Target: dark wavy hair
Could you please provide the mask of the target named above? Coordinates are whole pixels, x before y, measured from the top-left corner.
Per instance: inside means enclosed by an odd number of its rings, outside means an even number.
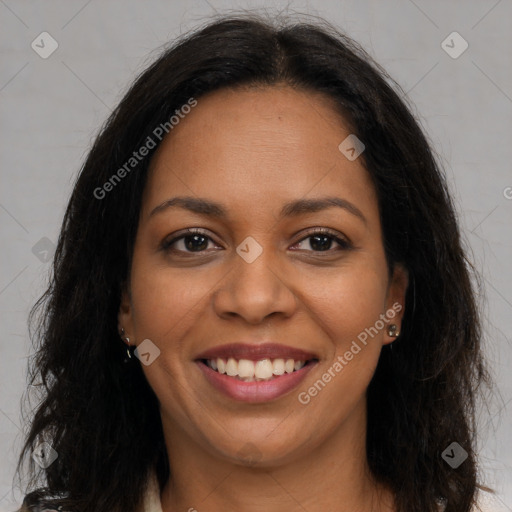
[[[481,331],[473,271],[460,235],[455,211],[442,170],[400,87],[351,39],[323,20],[274,20],[252,13],[223,16],[181,37],[136,79],[96,138],[77,179],[62,224],[48,288],[32,309],[29,320],[36,351],[29,364],[30,389],[40,391],[39,402],[31,417],[16,473],[20,474],[28,457],[30,480],[25,490],[24,511],[39,502],[77,512],[132,512],[140,505],[149,473],[155,470],[161,486],[171,477],[157,399],[138,364],[124,364],[125,347],[118,336],[117,321],[121,289],[129,273],[142,196],[153,149],[101,200],[97,192],[133,155],[154,131],[191,99],[222,88],[286,85],[301,91],[319,92],[330,98],[353,133],[367,146],[361,157],[377,191],[387,261],[391,270],[397,262],[403,264],[410,275],[402,331],[392,346],[383,347],[377,368],[367,391],[367,460],[373,475],[393,491],[398,512],[437,512],[440,502],[447,512],[469,512],[480,487],[477,476],[475,414],[483,383],[491,384],[480,347]],[[42,439],[48,440],[59,456],[49,467],[37,470],[29,454]],[[440,455],[455,440],[469,453],[466,461],[454,470]],[[27,492],[42,477],[45,484]]]

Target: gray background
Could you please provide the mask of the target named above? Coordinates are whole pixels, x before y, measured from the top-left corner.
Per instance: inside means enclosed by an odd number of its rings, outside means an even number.
[[[97,131],[135,76],[157,55],[155,48],[207,20],[208,15],[233,9],[265,7],[269,11],[300,12],[324,16],[358,41],[402,85],[446,169],[466,239],[485,286],[481,298],[485,314],[485,348],[499,389],[491,404],[490,415],[482,410],[480,440],[481,467],[487,483],[498,491],[502,510],[512,510],[512,352],[511,348],[512,288],[511,256],[512,184],[512,69],[510,53],[512,46],[512,0],[453,1],[399,0],[261,2],[195,1],[55,1],[37,2],[0,0],[2,66],[0,76],[1,121],[1,185],[0,200],[1,238],[0,310],[2,330],[0,347],[0,511],[12,510],[20,498],[19,490],[13,487],[14,462],[21,444],[23,424],[20,414],[20,400],[25,388],[26,362],[31,350],[27,334],[27,312],[42,291],[47,278],[52,246],[56,241],[70,188]],[[59,45],[54,54],[43,60],[30,46],[43,30],[49,32]],[[440,44],[455,30],[470,44],[467,50],[456,59],[447,54]],[[461,49],[460,41],[447,39],[452,52]]]

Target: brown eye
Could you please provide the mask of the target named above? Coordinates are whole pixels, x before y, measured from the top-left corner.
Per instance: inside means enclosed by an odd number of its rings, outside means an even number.
[[[325,228],[310,231],[304,238],[295,245],[296,246],[305,242],[303,241],[309,240],[309,245],[311,249],[305,248],[305,250],[311,250],[314,252],[333,252],[331,250],[333,242],[339,245],[339,250],[348,249],[352,246],[349,241],[340,237],[339,235]]]
[[[164,241],[161,248],[166,251],[181,253],[200,253],[205,251],[208,248],[209,242],[213,240],[202,231],[197,229],[188,229],[185,233],[168,240]]]

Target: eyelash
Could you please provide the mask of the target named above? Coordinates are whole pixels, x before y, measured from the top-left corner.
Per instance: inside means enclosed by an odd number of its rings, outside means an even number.
[[[198,228],[188,228],[185,232],[169,240],[164,240],[161,246],[161,250],[169,252],[175,252],[183,254],[198,255],[206,252],[206,250],[194,252],[195,251],[177,251],[171,248],[171,246],[180,240],[193,235],[201,235],[210,240],[214,240],[205,232]],[[293,244],[294,245],[298,244],[316,235],[320,235],[327,236],[340,245],[339,250],[347,250],[353,247],[349,240],[341,237],[335,232],[327,228],[310,228],[300,240]],[[332,254],[333,249],[329,249],[325,251],[307,251],[317,254]]]

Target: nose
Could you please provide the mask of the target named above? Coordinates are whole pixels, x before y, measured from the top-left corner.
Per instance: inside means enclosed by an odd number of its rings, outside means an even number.
[[[233,256],[234,261],[229,263],[235,266],[219,284],[218,290],[213,294],[214,306],[217,315],[224,318],[229,318],[236,316],[243,318],[248,324],[256,324],[260,323],[272,315],[276,316],[291,317],[297,308],[297,297],[293,291],[292,278],[294,272],[284,272],[284,266],[270,246],[262,247],[262,252],[255,260],[250,262],[246,260],[237,253]]]

